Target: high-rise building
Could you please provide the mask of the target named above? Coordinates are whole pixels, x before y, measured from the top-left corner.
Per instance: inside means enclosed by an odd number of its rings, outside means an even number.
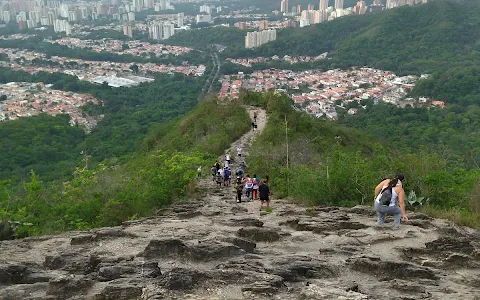
[[[155,40],[159,40],[163,39],[163,23],[159,22],[160,23],[155,23],[151,24],[148,28],[149,34],[149,38]]]
[[[242,30],[246,29],[246,22],[239,22],[238,25],[238,29]]]
[[[25,23],[27,19],[27,15],[25,11],[20,11],[18,15],[17,16],[17,22],[21,21],[25,21]]]
[[[268,28],[268,22],[267,20],[263,20],[259,22],[259,29],[260,31],[265,30],[269,29]]]
[[[254,48],[266,43],[276,40],[276,31],[275,29],[271,29],[269,30],[250,32],[248,32],[245,38],[245,47],[248,48]]]
[[[308,10],[314,10],[314,4],[308,4],[307,9]]]
[[[284,13],[287,13],[288,11],[288,1],[286,0],[282,0],[281,3],[280,11]]]
[[[335,10],[343,10],[344,1],[342,0],[335,0]]]
[[[44,26],[49,26],[52,24],[49,22],[49,18],[44,16],[45,17],[41,17],[40,22],[41,25]]]
[[[161,11],[162,10],[167,10],[169,8],[168,1],[166,0],[160,0]]]
[[[130,12],[126,15],[128,15],[128,21],[135,21],[135,12]]]
[[[209,16],[208,14],[206,15],[197,15],[196,18],[196,22],[199,23],[208,23],[212,22],[212,18],[210,14]]]
[[[77,20],[77,16],[75,11],[69,11],[68,14],[68,21],[71,22],[76,22]]]
[[[129,24],[124,24],[123,27],[123,33],[126,37],[127,36],[131,38],[133,37],[133,33],[132,26]]]
[[[292,14],[296,14],[297,12],[297,6],[292,6],[290,11]]]
[[[319,10],[327,10],[329,1],[327,0],[320,0],[319,5]]]
[[[353,10],[355,14],[365,14],[367,8],[366,4],[364,0],[359,0],[361,1],[358,1],[356,5],[355,5]]]
[[[183,13],[178,13],[177,16],[177,27],[179,27],[179,28],[184,26],[184,13],[182,12]]]
[[[72,34],[71,33],[71,26],[67,20],[55,20],[54,24],[53,22],[55,32],[64,32],[68,35]]]
[[[164,23],[163,26],[163,39],[167,39],[174,35],[174,24],[170,23]]]
[[[299,3],[297,6],[297,12],[299,15],[302,11],[302,7]]]

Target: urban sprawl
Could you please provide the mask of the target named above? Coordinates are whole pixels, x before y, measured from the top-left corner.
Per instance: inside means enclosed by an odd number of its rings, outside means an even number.
[[[145,82],[153,82],[155,73],[180,74],[187,76],[203,76],[207,70],[205,65],[191,65],[186,61],[180,65],[153,63],[96,61],[51,55],[22,49],[1,48],[2,40],[27,40],[50,28],[63,36],[59,39],[43,39],[48,43],[54,43],[76,49],[89,51],[152,58],[180,57],[195,49],[169,45],[166,40],[181,31],[192,30],[197,27],[232,26],[247,31],[245,38],[245,48],[253,48],[275,40],[283,28],[299,26],[303,27],[354,14],[367,14],[404,5],[426,4],[427,0],[387,0],[385,4],[378,0],[369,5],[362,0],[352,7],[344,7],[344,0],[335,0],[333,8],[328,6],[329,0],[321,0],[316,4],[290,6],[289,0],[280,0],[278,9],[270,13],[259,13],[255,7],[232,11],[230,2],[191,0],[104,0],[96,2],[73,1],[15,0],[0,2],[0,28],[14,24],[21,30],[28,29],[29,33],[0,36],[0,53],[4,58],[0,66],[33,74],[41,71],[64,73],[97,84],[107,84],[113,87],[130,87]],[[279,69],[258,70],[250,74],[239,74],[220,76],[221,88],[217,95],[221,99],[234,101],[242,90],[283,92],[290,96],[295,108],[316,116],[336,120],[338,109],[346,109],[349,114],[354,114],[364,106],[365,101],[388,102],[402,107],[424,105],[445,106],[443,102],[425,98],[408,98],[408,91],[412,89],[419,78],[415,76],[397,76],[393,73],[366,67],[359,67],[348,70],[310,70],[298,72]],[[66,114],[70,115],[70,125],[82,125],[89,133],[104,116],[91,117],[82,112],[82,107],[88,103],[103,105],[90,95],[54,90],[51,86],[40,83],[12,82],[0,85],[0,122],[46,113],[51,115]],[[292,64],[312,62],[328,58],[328,53],[319,53],[315,56],[252,57],[239,59],[228,58],[224,61],[249,68],[255,64],[282,61]],[[89,35],[97,30],[118,31],[129,39],[122,40],[108,38],[98,39],[89,39]],[[174,6],[188,3],[195,7],[195,13],[179,12]],[[148,37],[149,42],[135,38],[137,34]],[[284,17],[268,21],[271,14]],[[97,26],[96,20],[111,20]],[[146,17],[138,16],[147,11]],[[353,108],[349,103],[358,102]],[[251,21],[236,21],[240,19]]]

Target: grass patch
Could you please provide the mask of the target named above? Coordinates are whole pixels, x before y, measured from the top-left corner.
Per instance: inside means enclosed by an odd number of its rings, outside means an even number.
[[[448,219],[454,222],[455,224],[480,229],[480,214],[468,211],[464,209],[440,209],[433,206],[423,206],[418,211],[426,214],[434,218]]]

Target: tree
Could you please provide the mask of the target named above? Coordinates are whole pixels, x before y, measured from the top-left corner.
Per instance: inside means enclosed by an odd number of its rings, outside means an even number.
[[[133,72],[133,73],[137,74],[139,70],[139,69],[138,65],[134,64],[130,66],[130,68]]]

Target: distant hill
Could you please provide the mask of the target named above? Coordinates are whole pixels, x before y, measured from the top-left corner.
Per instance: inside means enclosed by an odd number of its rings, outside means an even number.
[[[227,54],[236,57],[286,55],[317,55],[324,52],[329,52],[332,59],[321,64],[333,67],[347,67],[353,65],[367,65],[404,74],[409,73],[430,73],[455,67],[469,66],[480,63],[480,2],[473,0],[452,1],[436,0],[424,5],[406,6],[377,13],[358,16],[349,16],[320,24],[301,28],[290,28],[279,32],[278,39],[254,50],[233,49]]]

